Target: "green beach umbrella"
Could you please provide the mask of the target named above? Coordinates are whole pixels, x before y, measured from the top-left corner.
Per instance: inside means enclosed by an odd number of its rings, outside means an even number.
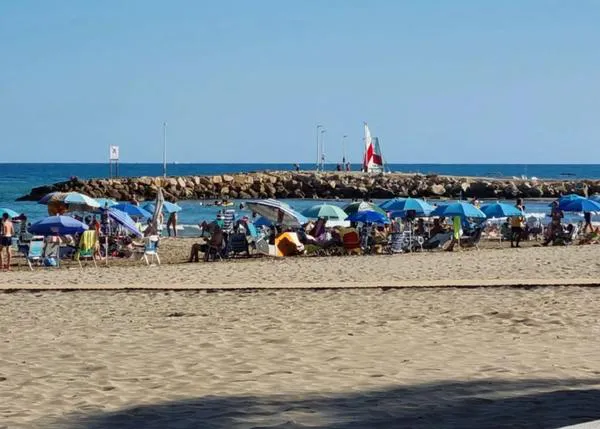
[[[309,218],[321,218],[337,220],[343,220],[347,217],[347,213],[341,208],[337,206],[329,204],[319,204],[311,207],[307,209],[302,212],[303,215]]]
[[[356,202],[348,204],[343,210],[349,215],[355,213],[359,211],[374,211],[386,215],[386,211],[379,207],[374,204],[365,201],[360,202]]]

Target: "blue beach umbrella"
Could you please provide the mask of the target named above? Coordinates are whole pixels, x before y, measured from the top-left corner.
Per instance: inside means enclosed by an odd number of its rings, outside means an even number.
[[[597,194],[590,196],[589,199],[595,201],[600,202],[600,194]]]
[[[398,197],[386,201],[380,204],[379,207],[386,211],[390,211],[403,210],[404,208],[404,201],[407,199]]]
[[[152,217],[152,214],[146,210],[138,206],[134,205],[130,203],[120,203],[111,207],[124,212],[130,216],[142,217],[147,219]]]
[[[569,204],[573,201],[581,199],[585,199],[585,198],[579,195],[575,194],[569,194],[564,196],[563,196],[558,199],[558,205],[559,209],[563,209]],[[552,206],[552,204],[549,205]]]
[[[128,214],[113,207],[106,209],[108,217],[124,228],[129,232],[134,235],[138,237],[142,237],[143,235],[139,230],[133,220]]]
[[[182,207],[174,203],[169,202],[164,200],[163,205],[163,211],[167,213],[168,214],[180,212],[182,209]],[[149,203],[145,205],[144,204],[143,208],[149,212],[153,213],[155,209],[155,205],[153,203]]]
[[[430,214],[430,216],[435,217],[444,216],[443,213],[446,208],[449,205],[447,204],[438,204]]]
[[[346,219],[347,221],[356,222],[367,223],[386,224],[390,222],[388,218],[384,215],[378,212],[368,210],[370,211],[360,211],[350,214]]]
[[[481,207],[481,211],[489,218],[498,218],[511,217],[522,216],[523,212],[514,206],[509,204],[496,202],[498,203],[494,203],[486,204]]]
[[[414,211],[419,216],[427,216],[436,208],[431,205],[423,200],[419,199],[412,198],[408,198],[395,204],[396,209],[393,209],[394,212],[401,212]]]
[[[485,219],[486,217],[485,213],[484,213],[473,205],[469,203],[463,202],[458,202],[447,205],[442,212],[442,216],[450,217],[459,216],[465,218],[481,218]]]
[[[1,217],[6,213],[8,214],[9,218],[15,218],[19,216],[19,213],[15,212],[15,211],[8,208],[0,208],[0,217]]]
[[[575,199],[571,201],[561,209],[564,211],[569,212],[600,212],[600,202],[588,199],[582,198],[578,198],[580,199]]]
[[[49,235],[66,235],[80,233],[88,229],[88,226],[81,222],[69,216],[50,216],[32,224],[29,228],[29,232],[33,234],[48,236]]]

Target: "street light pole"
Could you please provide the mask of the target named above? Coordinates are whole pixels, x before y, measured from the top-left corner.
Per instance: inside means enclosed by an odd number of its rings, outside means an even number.
[[[166,179],[167,173],[167,121],[163,122],[163,177],[165,177]]]
[[[343,169],[345,167],[346,159],[345,145],[345,141],[347,137],[347,135],[343,135],[342,138],[342,153],[343,151],[342,165]]]
[[[323,126],[319,124],[316,127],[316,131],[317,149],[317,153],[316,170],[318,171],[319,169],[321,153],[320,144],[320,131]]]
[[[325,151],[325,137],[326,129],[323,128],[320,132],[322,136],[321,139],[321,170],[325,172],[325,156],[326,158]]]

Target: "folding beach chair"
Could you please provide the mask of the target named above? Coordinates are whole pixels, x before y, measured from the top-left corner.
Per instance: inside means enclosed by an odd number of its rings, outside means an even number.
[[[143,258],[148,266],[150,263],[154,263],[154,258],[158,263],[160,266],[160,259],[158,254],[158,250],[159,236],[157,235],[151,235],[144,238],[144,249]],[[150,256],[150,261],[148,257],[148,256]]]
[[[250,253],[249,244],[246,237],[246,234],[242,233],[233,233],[228,236],[228,245],[227,247],[230,253],[232,253],[235,257],[242,253],[246,253],[247,256],[250,257]]]
[[[30,270],[34,271],[33,270],[32,262],[37,262],[35,263],[41,264],[43,260],[44,256],[44,244],[43,237],[37,237],[32,237],[31,241],[29,242],[29,246],[25,257],[29,266]]]
[[[95,268],[97,268],[96,257],[97,250],[98,246],[98,240],[97,235],[95,230],[88,230],[83,232],[80,238],[78,249],[75,254],[75,258],[78,262],[81,269],[82,267],[81,259],[90,260],[93,262]]]

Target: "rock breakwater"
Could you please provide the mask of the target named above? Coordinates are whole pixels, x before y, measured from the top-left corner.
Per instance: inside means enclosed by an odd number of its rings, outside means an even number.
[[[163,187],[166,198],[173,200],[288,198],[316,198],[323,199],[346,198],[373,198],[412,197],[447,198],[467,197],[509,199],[520,197],[529,198],[555,198],[568,193],[587,194],[600,193],[600,180],[572,180],[568,181],[540,180],[535,181],[410,174],[395,173],[372,175],[362,173],[314,172],[254,172],[239,174],[228,174],[209,176],[152,177],[136,177],[82,180],[75,178],[63,182],[33,188],[29,194],[18,199],[36,201],[47,193],[57,191],[62,192],[77,191],[96,198],[104,197],[119,200],[149,200],[155,198],[158,187]]]

